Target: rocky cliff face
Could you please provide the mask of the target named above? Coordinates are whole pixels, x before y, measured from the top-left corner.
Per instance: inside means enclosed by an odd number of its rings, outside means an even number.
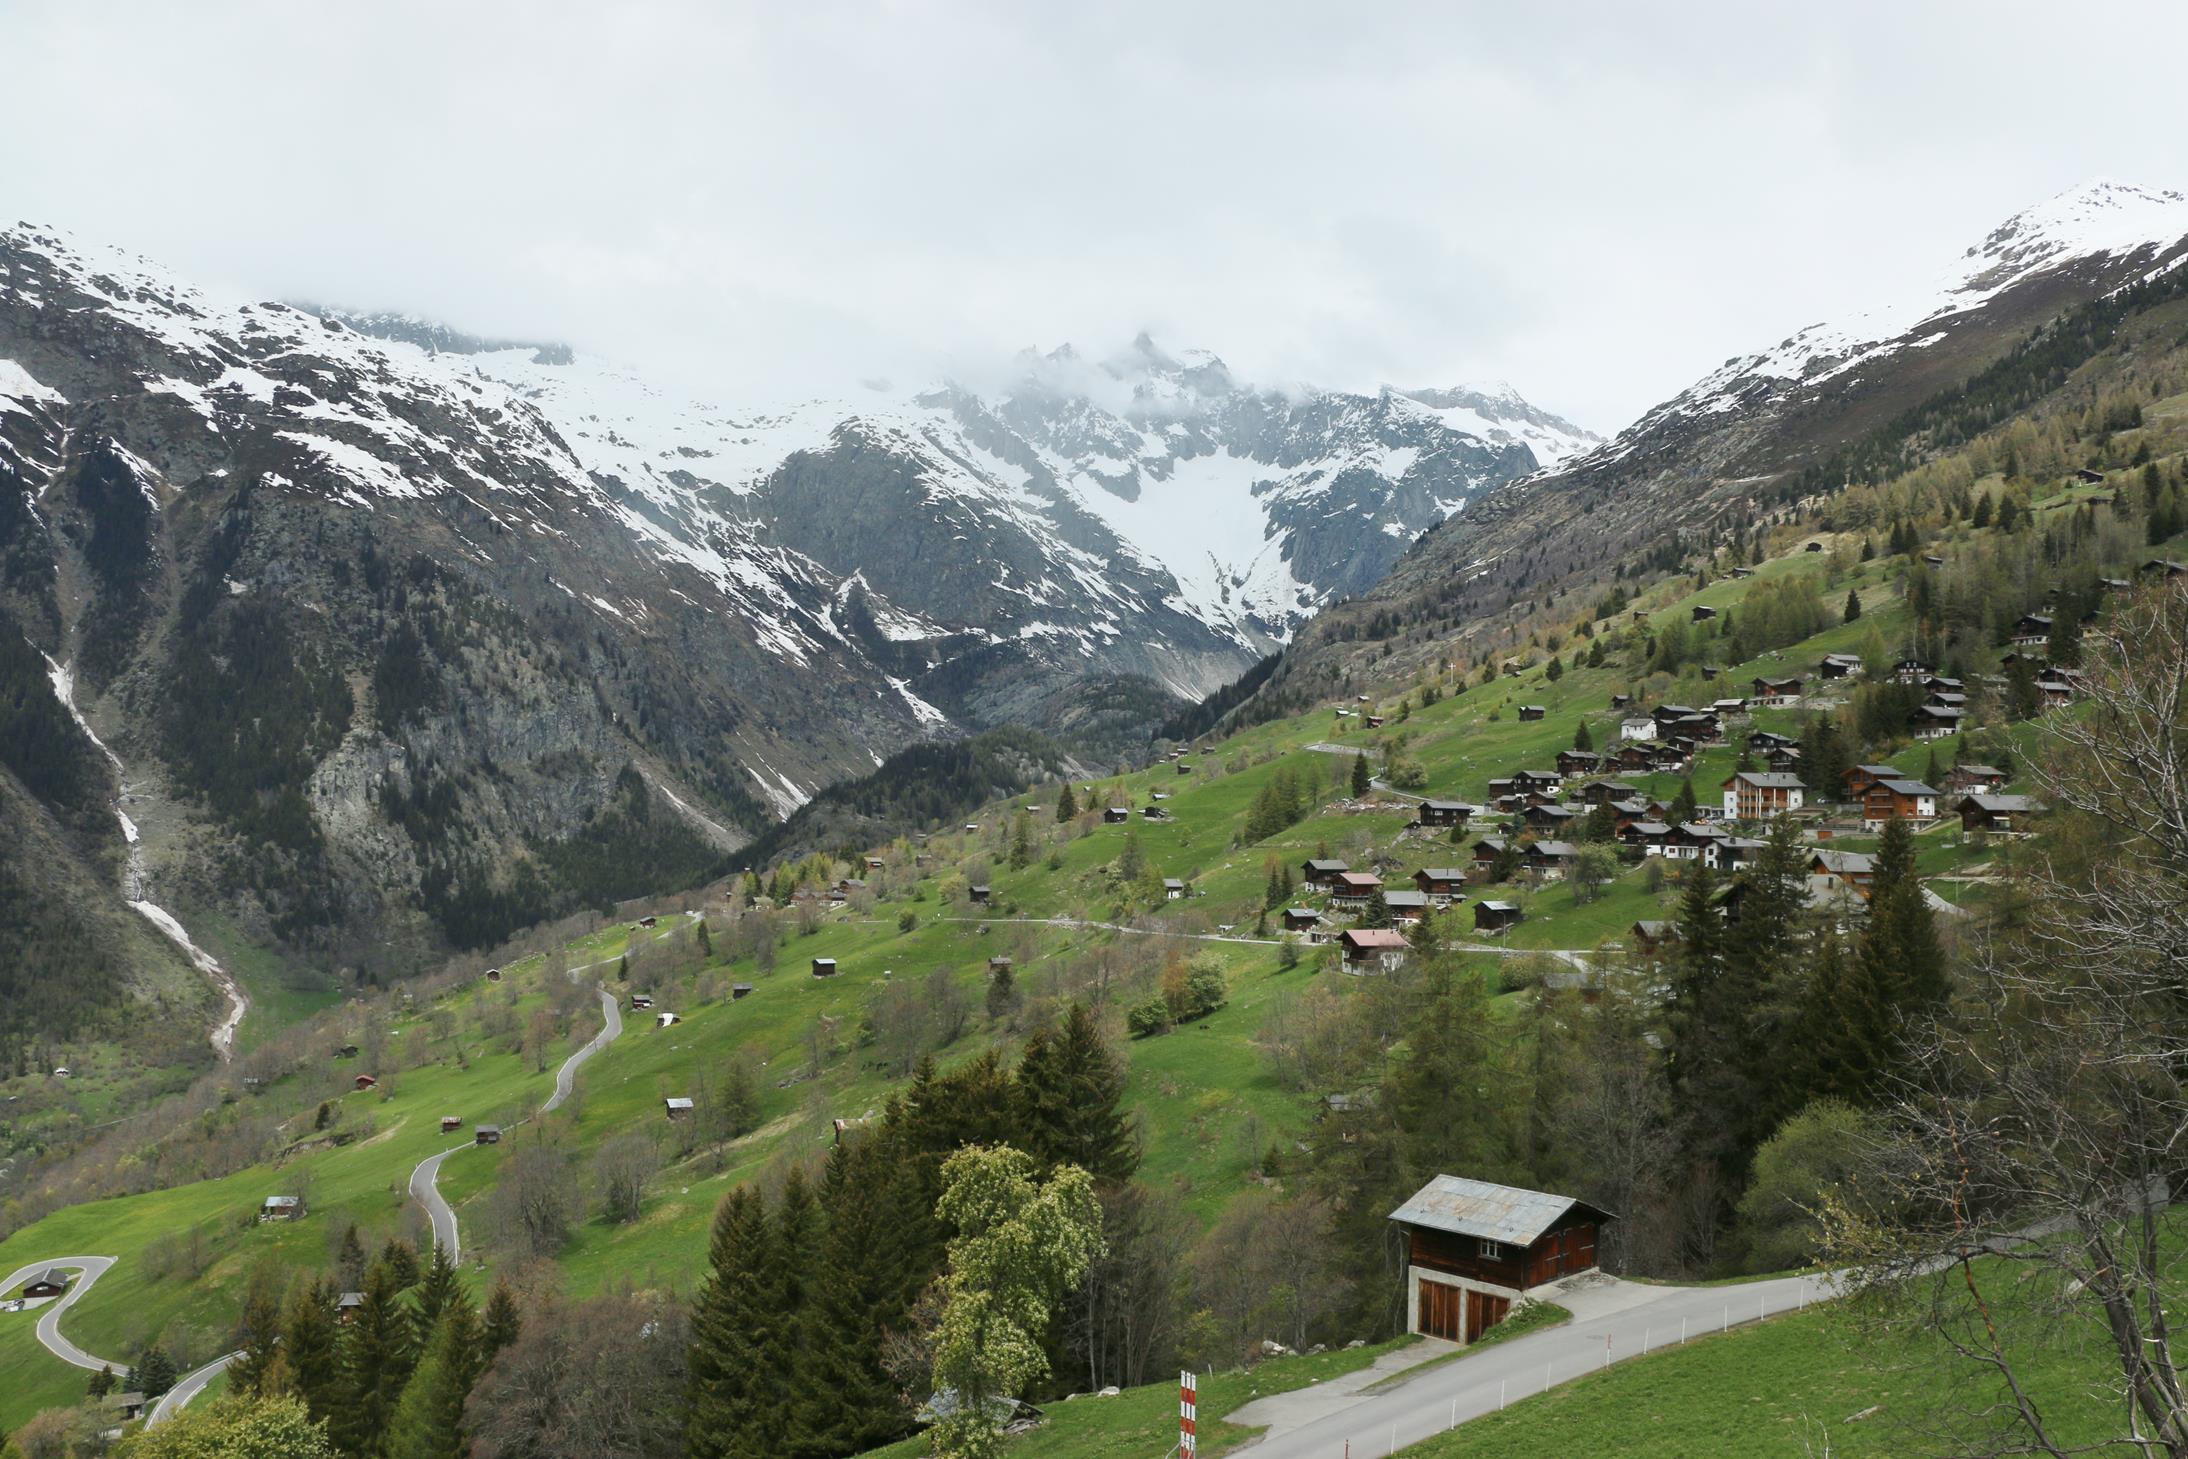
[[[0,628],[67,671],[87,726],[113,748],[141,836],[130,863],[147,896],[178,907],[221,906],[250,934],[343,963],[397,966],[444,941],[473,945],[565,907],[690,881],[815,793],[909,745],[1000,724],[1035,724],[1106,757],[1130,746],[1170,711],[1241,672],[1320,602],[1367,587],[1422,529],[1585,437],[1511,397],[1256,391],[1208,356],[1169,357],[1146,341],[1099,365],[1065,352],[1022,360],[1001,389],[956,386],[761,412],[699,406],[560,346],[476,338],[405,317],[211,300],[145,260],[21,228],[0,239]]]

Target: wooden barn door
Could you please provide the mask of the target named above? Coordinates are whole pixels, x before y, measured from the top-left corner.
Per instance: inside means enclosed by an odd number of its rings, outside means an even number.
[[[1462,1338],[1462,1307],[1465,1294],[1462,1289],[1421,1277],[1418,1281],[1418,1317],[1417,1330],[1420,1334],[1456,1342]]]
[[[1475,1292],[1467,1316],[1465,1341],[1471,1343],[1478,1340],[1486,1330],[1502,1321],[1509,1313],[1510,1299]]]

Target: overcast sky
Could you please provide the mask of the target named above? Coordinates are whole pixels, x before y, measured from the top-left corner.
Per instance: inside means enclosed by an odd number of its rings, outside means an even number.
[[[1249,379],[1364,387],[1505,377],[1537,403],[1608,431],[1717,363],[1886,292],[1919,285],[2014,210],[2100,173],[2163,188],[2188,186],[2188,112],[2166,67],[2188,52],[2188,5],[1636,4],[935,3],[645,4],[23,4],[0,0],[0,213],[132,246],[216,290],[407,309],[476,330],[564,338],[731,400],[805,394],[880,375],[905,383],[1068,340],[1099,354],[1146,327],[1167,345],[1213,348]]]

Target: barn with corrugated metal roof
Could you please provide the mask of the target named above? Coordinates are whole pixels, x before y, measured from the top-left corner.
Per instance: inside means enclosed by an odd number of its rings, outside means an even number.
[[[1440,1174],[1389,1215],[1406,1240],[1408,1330],[1464,1344],[1475,1341],[1533,1290],[1596,1267],[1600,1227],[1615,1216],[1577,1198]]]

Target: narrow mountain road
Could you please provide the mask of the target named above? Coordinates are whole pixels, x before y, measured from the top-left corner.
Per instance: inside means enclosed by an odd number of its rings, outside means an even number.
[[[1366,1459],[1393,1454],[1456,1425],[1601,1369],[1698,1337],[1831,1299],[1838,1291],[1829,1277],[1795,1277],[1722,1287],[1661,1287],[1604,1279],[1552,1299],[1574,1312],[1575,1320],[1559,1328],[1528,1334],[1438,1366],[1375,1393],[1320,1394],[1313,1388],[1263,1398],[1227,1416],[1229,1422],[1265,1427],[1264,1436],[1244,1451],[1257,1459]]]
[[[411,1196],[427,1213],[435,1243],[448,1251],[452,1262],[460,1260],[460,1227],[454,1210],[438,1190],[437,1183],[441,1165],[450,1156],[473,1145],[467,1141],[431,1155],[414,1168],[407,1187]],[[575,1052],[557,1070],[554,1090],[538,1112],[545,1115],[558,1107],[573,1095],[577,1071],[588,1061],[621,1036],[623,1028],[619,1005],[612,994],[603,988],[598,990],[604,1022],[602,1031]],[[571,979],[619,960],[615,958],[605,958],[567,970]],[[655,934],[654,942],[672,934],[676,928],[672,925]]]
[[[110,1365],[118,1375],[131,1365],[89,1354],[60,1335],[59,1318],[89,1292],[101,1276],[114,1264],[115,1258],[100,1256],[64,1256],[42,1260],[11,1273],[0,1290],[11,1294],[47,1270],[58,1268],[73,1270],[79,1274],[63,1294],[45,1306],[35,1327],[39,1343],[64,1362],[94,1372]]]
[[[171,1389],[157,1400],[147,1417],[147,1427],[164,1422],[197,1397],[211,1381],[242,1355],[240,1351],[224,1355],[180,1378]]]

